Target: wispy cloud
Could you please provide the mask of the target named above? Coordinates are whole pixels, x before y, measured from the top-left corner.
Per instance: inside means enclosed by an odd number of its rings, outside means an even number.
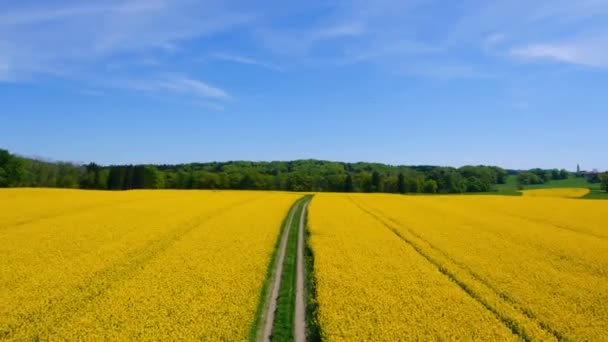
[[[341,23],[331,26],[314,29],[307,33],[308,39],[314,42],[324,40],[347,37],[355,37],[360,36],[366,33],[367,31],[364,24],[360,22],[347,22],[345,23]]]
[[[520,47],[515,47],[510,50],[511,54],[517,57],[534,60],[550,60],[559,62],[575,64],[589,67],[602,68],[608,68],[608,39],[599,39],[601,40],[583,41],[578,41],[566,43],[533,44]]]
[[[540,0],[532,2],[524,0],[514,0],[502,2],[483,2],[471,1],[477,5],[468,8],[465,14],[458,16],[447,37],[450,47],[467,47],[468,52],[479,53],[481,58],[492,59],[505,69],[519,64],[509,63],[514,59],[536,61],[550,61],[581,65],[594,68],[603,67],[607,64],[605,51],[608,46],[608,40],[603,38],[608,30],[608,2],[601,0]],[[475,51],[476,46],[479,50]]]
[[[201,81],[181,76],[172,76],[162,80],[158,80],[151,85],[161,90],[166,90],[208,98],[221,100],[225,100],[230,97],[224,90],[207,84]]]
[[[173,53],[178,51],[182,42],[200,38],[226,31],[250,22],[254,18],[252,14],[231,10],[219,1],[161,0],[130,0],[124,1],[110,0],[102,3],[61,1],[57,2],[42,2],[37,6],[16,6],[4,8],[0,5],[0,54],[11,66],[11,71],[16,75],[26,77],[55,70],[67,66],[74,68],[91,65],[110,57],[122,54],[148,52],[153,53],[166,52]]]
[[[170,92],[176,94],[188,96],[197,99],[204,99],[222,101],[232,98],[225,90],[208,84],[200,80],[194,79],[183,75],[175,74],[169,74],[153,78],[145,79],[126,79],[107,81],[101,85],[112,88],[119,88],[136,91],[155,92]]]
[[[318,46],[325,43],[331,44],[335,44],[334,51],[338,51],[338,47],[343,46],[345,40],[354,40],[366,34],[366,30],[363,24],[356,22],[338,22],[324,25],[312,25],[314,26],[299,29],[285,28],[275,28],[271,29],[265,28],[256,30],[256,36],[263,47],[271,52],[280,56],[289,56],[292,58],[308,58],[313,51]]]
[[[270,1],[252,5],[241,0],[112,0],[93,2],[57,0],[8,5],[0,4],[0,80],[52,74],[60,77],[77,78],[78,74],[102,70],[107,65],[128,65],[120,70],[149,68],[141,76],[155,77],[153,73],[181,71],[189,75],[197,56],[217,50],[208,56],[218,61],[244,64],[275,71],[292,70],[304,64],[331,68],[367,62],[388,72],[420,66],[428,74],[476,75],[469,66],[462,67],[463,60],[505,68],[519,65],[514,59],[549,60],[602,68],[607,66],[608,39],[589,39],[600,32],[608,32],[608,3],[604,0],[539,0],[532,3],[525,0],[495,2],[468,0],[460,4],[440,2],[433,0],[380,0],[371,2],[362,0],[293,4],[277,10]],[[212,39],[225,34],[234,34],[235,39],[220,41]],[[564,32],[580,38],[565,41]],[[140,63],[129,63],[138,58]]]
[[[161,0],[156,0],[142,1],[132,0],[122,3],[109,1],[105,3],[81,3],[66,7],[54,7],[46,8],[24,9],[18,10],[11,12],[6,12],[0,15],[0,23],[4,26],[21,25],[36,24],[44,22],[69,19],[69,18],[103,14],[122,13],[134,13],[155,10],[160,10],[166,7],[167,3]]]
[[[259,61],[254,59],[233,54],[223,53],[213,53],[211,56],[216,59],[222,60],[224,61],[237,63],[256,66],[267,69],[277,71],[285,71],[282,67],[275,64]]]

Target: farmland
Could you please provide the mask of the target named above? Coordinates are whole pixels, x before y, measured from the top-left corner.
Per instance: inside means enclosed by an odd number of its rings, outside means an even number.
[[[515,341],[608,340],[608,230],[604,224],[608,201],[583,200],[589,189],[565,188],[523,190],[521,196],[474,195],[406,195],[347,193],[318,193],[311,197],[298,192],[142,190],[120,192],[40,189],[5,189],[0,194],[0,340],[232,340],[285,341],[323,340],[328,341],[458,340]]]
[[[590,189],[584,188],[547,188],[543,189],[523,190],[522,193],[524,196],[531,197],[544,197],[567,198],[573,198],[571,199],[580,198],[586,196],[591,192]]]
[[[495,186],[496,194],[505,195],[513,195],[517,196],[523,193],[520,191],[541,190],[555,191],[561,189],[578,189],[578,191],[587,190],[586,193],[581,197],[587,199],[608,199],[608,193],[601,189],[601,184],[589,182],[585,177],[575,177],[575,175],[570,175],[567,179],[551,180],[541,184],[526,185],[518,187],[517,176],[511,175],[505,178],[505,184],[498,184]]]
[[[301,196],[287,193],[257,192],[165,191],[101,192],[17,189],[0,192],[0,269],[0,336],[16,340],[48,339],[55,340],[175,340],[179,339],[232,340],[246,340],[257,306],[266,271],[282,221],[291,205]]]
[[[602,215],[608,211],[608,203],[604,201],[589,201],[549,197],[467,196],[406,196],[349,194],[322,194],[316,196],[311,205],[310,218],[311,244],[315,257],[320,328],[326,340],[392,340],[417,339],[423,336],[436,336],[443,339],[522,340],[608,340],[608,308],[605,304],[608,298],[608,233]]]

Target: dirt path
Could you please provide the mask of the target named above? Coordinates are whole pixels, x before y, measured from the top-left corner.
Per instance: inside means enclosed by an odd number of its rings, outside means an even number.
[[[293,219],[298,206],[297,204],[290,210],[289,217],[286,223],[286,226],[282,233],[281,240],[279,247],[279,252],[273,277],[271,291],[265,311],[264,316],[264,320],[262,328],[262,332],[259,340],[266,342],[270,341],[272,331],[276,308],[282,276],[287,242],[291,228]]]
[[[305,222],[306,212],[309,201],[307,201],[302,204],[302,211],[299,219],[298,230],[297,257],[297,262],[296,269],[297,273],[296,284],[296,297],[294,323],[294,340],[297,342],[306,342],[306,305],[304,259],[304,254]]]

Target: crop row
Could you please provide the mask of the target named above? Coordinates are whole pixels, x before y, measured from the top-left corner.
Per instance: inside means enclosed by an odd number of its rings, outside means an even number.
[[[608,248],[606,233],[599,213],[608,211],[608,203],[550,198],[514,198],[493,196],[439,197],[431,198],[427,197],[365,196],[352,196],[362,209],[367,210],[432,264],[495,315],[518,336],[525,340],[603,340],[608,338],[608,333],[604,327],[608,324],[608,312],[604,304],[608,290]]]
[[[4,211],[0,220],[0,238],[4,243],[0,247],[0,336],[16,340],[47,339],[88,340],[150,340],[205,339],[246,340],[259,297],[264,275],[285,213],[298,196],[285,193],[243,192],[217,192],[139,191],[116,194],[113,202],[108,200],[107,193],[58,191],[51,196],[59,204],[49,203],[50,210],[41,208],[38,215],[32,215],[27,203],[35,203],[35,192],[22,199],[9,201],[11,215]],[[40,196],[47,197],[48,193],[42,189]],[[21,219],[28,215],[32,218],[26,222]],[[98,196],[99,202],[88,196]],[[89,206],[79,209],[83,202]]]

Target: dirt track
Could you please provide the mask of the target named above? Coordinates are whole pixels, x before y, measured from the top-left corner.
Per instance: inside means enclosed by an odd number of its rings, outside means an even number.
[[[296,300],[294,322],[294,340],[297,342],[302,342],[306,341],[306,304],[305,283],[304,260],[304,256],[305,220],[307,207],[309,202],[307,200],[302,206],[302,211],[299,219],[298,232],[297,255],[297,261]]]
[[[288,219],[286,223],[287,226],[284,228],[279,246],[278,257],[273,277],[270,295],[264,315],[264,322],[262,328],[262,333],[260,336],[260,341],[271,341],[271,337],[277,302],[281,282],[287,242],[293,219],[298,206],[294,206],[290,211]]]
[[[278,255],[272,280],[270,292],[264,314],[263,324],[259,337],[259,341],[268,342],[272,341],[272,332],[275,315],[283,271],[287,248],[287,244],[294,218],[298,209],[302,208],[300,216],[294,219],[299,220],[297,227],[296,272],[295,308],[294,319],[293,334],[295,342],[302,342],[306,341],[306,311],[305,276],[304,266],[305,222],[306,212],[309,200],[303,200],[295,205],[290,211],[281,238],[278,249]]]

